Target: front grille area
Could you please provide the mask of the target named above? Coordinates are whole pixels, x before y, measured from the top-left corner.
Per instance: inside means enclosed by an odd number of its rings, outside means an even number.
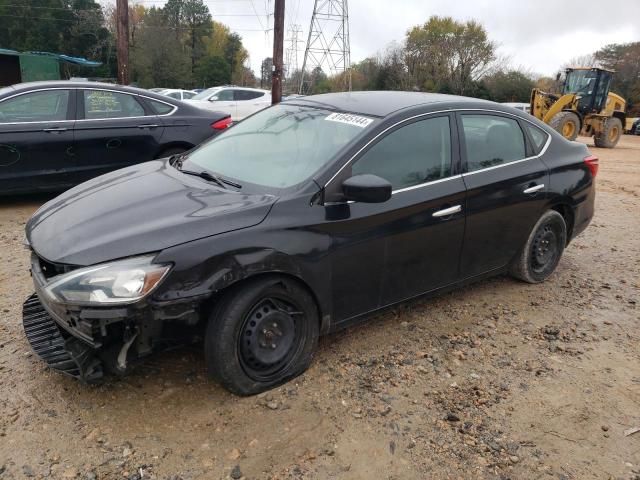
[[[101,361],[94,356],[94,351],[82,342],[70,336],[65,337],[59,327],[39,301],[38,297],[35,293],[23,303],[23,323],[26,336],[31,346],[38,356],[52,368],[65,374],[86,382],[94,382],[103,376]]]
[[[65,273],[69,272],[78,268],[78,267],[71,265],[53,263],[46,260],[38,256],[38,262],[44,277],[48,279],[55,276]]]

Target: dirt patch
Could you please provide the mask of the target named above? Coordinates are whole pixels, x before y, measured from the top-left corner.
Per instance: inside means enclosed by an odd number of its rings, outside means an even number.
[[[156,478],[160,479],[241,478],[329,478],[350,479],[477,478],[640,479],[640,433],[625,437],[623,431],[640,424],[640,219],[640,137],[624,136],[616,150],[591,149],[601,158],[596,216],[590,228],[567,249],[556,274],[543,285],[526,285],[501,276],[434,299],[417,301],[370,319],[366,324],[321,339],[319,351],[310,370],[294,382],[254,398],[236,398],[206,378],[201,352],[195,347],[155,356],[129,377],[92,388],[51,372],[32,354],[21,327],[20,307],[32,290],[28,269],[28,253],[21,245],[24,223],[45,199],[39,197],[0,200],[0,430],[0,478]]]

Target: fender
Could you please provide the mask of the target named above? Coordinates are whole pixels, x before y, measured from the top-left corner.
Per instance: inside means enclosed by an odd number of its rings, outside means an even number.
[[[228,234],[214,242],[209,239],[204,239],[177,246],[161,252],[155,260],[159,263],[170,262],[176,265],[180,265],[180,269],[172,270],[153,296],[153,301],[158,304],[180,302],[202,302],[215,297],[226,289],[240,282],[263,274],[278,274],[293,277],[307,288],[316,300],[321,318],[321,332],[327,331],[331,323],[332,302],[331,289],[331,270],[328,262],[320,261],[306,252],[290,253],[283,252],[271,247],[255,247],[241,246],[255,241],[260,235],[242,238],[242,235]],[[295,242],[292,238],[289,244],[305,245],[305,250],[320,251],[318,247],[327,248],[326,239],[323,235],[314,236],[305,231],[304,241]],[[205,262],[197,261],[198,255],[193,253],[201,249],[205,249],[213,253]],[[225,245],[235,243],[239,248],[225,252]],[[324,237],[323,245],[313,245],[309,237],[315,237],[316,244]],[[213,246],[218,251],[226,253],[215,254]],[[268,240],[269,235],[265,234],[263,239]],[[291,231],[290,236],[297,235]]]

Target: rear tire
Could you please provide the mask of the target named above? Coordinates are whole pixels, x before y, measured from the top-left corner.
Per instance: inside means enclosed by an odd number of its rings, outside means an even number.
[[[617,144],[622,134],[622,123],[620,119],[613,117],[606,120],[603,131],[593,137],[596,146],[602,148],[614,148]]]
[[[550,120],[550,126],[562,135],[568,140],[573,141],[577,138],[580,130],[580,121],[577,114],[570,112],[559,112]]]
[[[319,319],[316,303],[307,290],[294,281],[281,277],[273,276],[249,281],[231,289],[218,303],[210,316],[205,337],[205,359],[210,376],[232,392],[239,395],[253,395],[280,385],[304,372],[310,364],[319,338]]]
[[[549,210],[541,217],[533,228],[524,246],[510,266],[510,274],[514,277],[528,283],[539,283],[547,279],[557,267],[565,247],[567,239],[567,230],[566,223],[562,215],[554,210]]]

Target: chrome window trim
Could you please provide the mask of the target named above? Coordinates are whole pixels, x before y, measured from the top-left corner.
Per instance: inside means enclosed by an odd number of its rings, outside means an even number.
[[[551,135],[547,132],[541,129],[533,122],[518,115],[498,110],[475,108],[459,108],[442,110],[415,115],[399,121],[381,131],[364,145],[343,164],[340,168],[325,184],[323,188],[326,189],[329,185],[342,171],[345,168],[352,163],[355,158],[362,153],[365,149],[379,138],[390,130],[402,124],[415,119],[443,113],[470,112],[480,112],[495,113],[512,117],[523,120],[538,128],[546,134],[548,138],[546,143],[542,150],[537,155],[514,161],[470,172],[461,173],[460,176],[464,176],[498,168],[531,159],[538,158],[545,153],[551,142]],[[429,182],[393,191],[392,194],[398,192],[427,185],[434,182]],[[456,176],[438,180],[445,180]]]
[[[55,87],[41,88],[17,93],[4,98],[0,100],[0,104],[7,100],[20,96],[36,92],[62,90],[92,90],[105,91],[122,94],[136,96],[144,98],[171,106],[172,108],[170,113],[128,117],[117,117],[98,119],[73,119],[61,120],[41,121],[19,122],[4,122],[0,121],[0,125],[17,125],[41,123],[83,122],[87,121],[136,119],[154,117],[167,117],[172,115],[178,110],[178,106],[172,104],[168,102],[141,94],[121,91],[113,89],[96,87],[80,86],[72,85],[74,86]]]
[[[444,182],[455,179],[459,179],[462,178],[462,174],[458,174],[451,176],[431,181],[411,186],[392,191],[392,195],[399,193],[405,192],[431,185]]]

